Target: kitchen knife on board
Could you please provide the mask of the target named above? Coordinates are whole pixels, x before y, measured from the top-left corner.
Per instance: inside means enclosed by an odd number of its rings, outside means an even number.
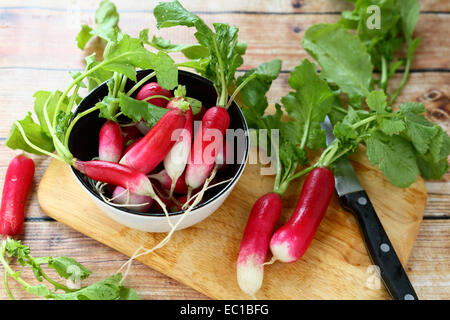
[[[345,156],[335,163],[333,171],[335,178],[335,188],[339,197],[340,202],[344,209],[350,212],[355,216],[360,228],[370,256],[374,264],[379,267],[381,277],[386,287],[393,299],[398,300],[418,300],[417,295],[383,227],[367,194],[364,190],[359,181],[350,161]],[[327,145],[331,144],[335,138],[333,132],[333,126],[328,116],[321,125],[322,129],[326,131],[326,139]]]

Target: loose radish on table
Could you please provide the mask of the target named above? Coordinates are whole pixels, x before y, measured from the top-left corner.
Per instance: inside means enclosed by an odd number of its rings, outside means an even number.
[[[304,254],[310,243],[327,209],[334,191],[334,177],[331,171],[325,168],[318,167],[312,170],[308,175],[303,185],[301,193],[295,210],[288,222],[274,233],[270,241],[270,249],[275,259],[284,262],[293,262],[297,260]]]
[[[274,226],[280,215],[282,210],[282,204],[280,196],[275,193],[269,193],[259,198],[253,206],[245,229],[240,248],[237,264],[237,276],[239,287],[246,293],[252,296],[260,289],[263,280],[264,264],[269,244],[269,240],[272,234]]]
[[[222,146],[226,130],[229,126],[230,120],[228,112],[224,107],[216,106],[207,110],[198,131],[195,136],[193,145],[191,149],[190,160],[187,165],[186,170],[186,183],[190,189],[196,189],[203,185],[213,169],[217,155]]]
[[[178,178],[175,184],[173,184],[173,180],[171,179],[166,170],[167,169],[164,169],[159,172],[155,174],[150,175],[149,177],[158,181],[165,189],[169,191],[171,189],[172,185],[174,185],[173,191],[176,193],[186,194],[188,190],[188,188],[185,182],[185,178],[183,174]]]
[[[141,171],[146,174],[152,171],[165,157],[177,140],[180,133],[180,129],[184,128],[186,117],[182,110],[177,109],[173,109],[164,114],[164,115],[148,133],[123,156],[119,163]]]
[[[193,118],[190,106],[186,113],[186,120],[184,128],[180,134],[177,142],[173,146],[168,153],[164,159],[164,167],[168,175],[172,182],[169,188],[169,196],[171,197],[174,191],[179,193],[176,189],[179,184],[180,178],[185,170],[188,159],[190,154],[192,141],[193,131]],[[183,185],[185,185],[185,177],[183,177],[182,181]]]
[[[109,120],[102,126],[100,131],[99,138],[99,159],[101,160],[113,162],[119,162],[122,156],[123,146],[123,139],[121,131],[119,124],[113,121]]]
[[[21,233],[23,225],[25,213],[25,204],[28,193],[35,171],[35,166],[33,160],[23,155],[18,155],[10,162],[6,173],[2,195],[0,214],[0,234],[3,236],[15,236]]]
[[[153,199],[149,196],[144,196],[133,194],[123,187],[117,186],[114,190],[111,201],[114,203],[118,204],[125,208],[141,212],[145,212],[149,210],[153,204]]]

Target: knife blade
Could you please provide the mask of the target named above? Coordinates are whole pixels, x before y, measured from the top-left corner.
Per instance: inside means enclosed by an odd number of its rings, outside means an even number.
[[[373,262],[379,269],[381,277],[386,287],[393,299],[398,300],[419,300],[396,253],[389,239],[367,194],[361,185],[354,169],[349,160],[345,156],[335,163],[333,170],[335,178],[335,188],[341,204],[345,210],[351,212],[355,216],[360,228],[370,256]],[[325,119],[321,124],[322,129],[326,131],[326,141],[327,145],[331,144],[335,139],[333,132],[333,126],[328,116]]]

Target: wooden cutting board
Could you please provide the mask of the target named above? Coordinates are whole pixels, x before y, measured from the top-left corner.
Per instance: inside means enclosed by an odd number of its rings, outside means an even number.
[[[251,298],[241,292],[237,284],[235,266],[241,238],[251,207],[257,198],[272,189],[273,176],[259,176],[259,165],[247,165],[246,170],[232,193],[219,210],[202,222],[188,229],[176,232],[167,246],[137,260],[187,285],[212,298],[219,299],[246,299]],[[266,266],[263,286],[256,296],[260,299],[388,299],[389,295],[377,278],[368,255],[355,219],[341,208],[335,195],[327,212],[307,252],[299,261],[289,264],[277,263]],[[112,220],[99,210],[76,181],[68,166],[55,160],[51,163],[39,186],[38,197],[42,209],[51,217],[129,256],[141,245],[149,249],[164,238],[165,234],[154,234],[129,229]],[[385,179],[382,173],[370,165],[364,154],[360,152],[352,157],[353,165],[363,186],[371,199],[401,261],[405,266],[421,224],[426,202],[426,191],[423,180],[419,179],[407,189],[400,189],[393,186]],[[284,210],[277,227],[286,221],[294,209],[303,180],[292,185],[283,199]]]

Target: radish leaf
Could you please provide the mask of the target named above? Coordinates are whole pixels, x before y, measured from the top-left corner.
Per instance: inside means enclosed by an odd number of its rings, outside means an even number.
[[[134,99],[126,95],[121,93],[119,96],[119,101],[122,113],[134,121],[137,122],[141,121],[142,119],[145,120],[150,127],[154,126],[159,119],[169,110],[165,108],[158,107],[147,102]]]
[[[366,96],[370,92],[372,84],[372,72],[373,68],[370,57],[361,41],[338,25],[328,24],[318,24],[311,27],[306,31],[302,44],[306,51],[317,60],[322,68],[322,74],[328,81],[336,84],[345,93],[352,99],[359,99]]]

